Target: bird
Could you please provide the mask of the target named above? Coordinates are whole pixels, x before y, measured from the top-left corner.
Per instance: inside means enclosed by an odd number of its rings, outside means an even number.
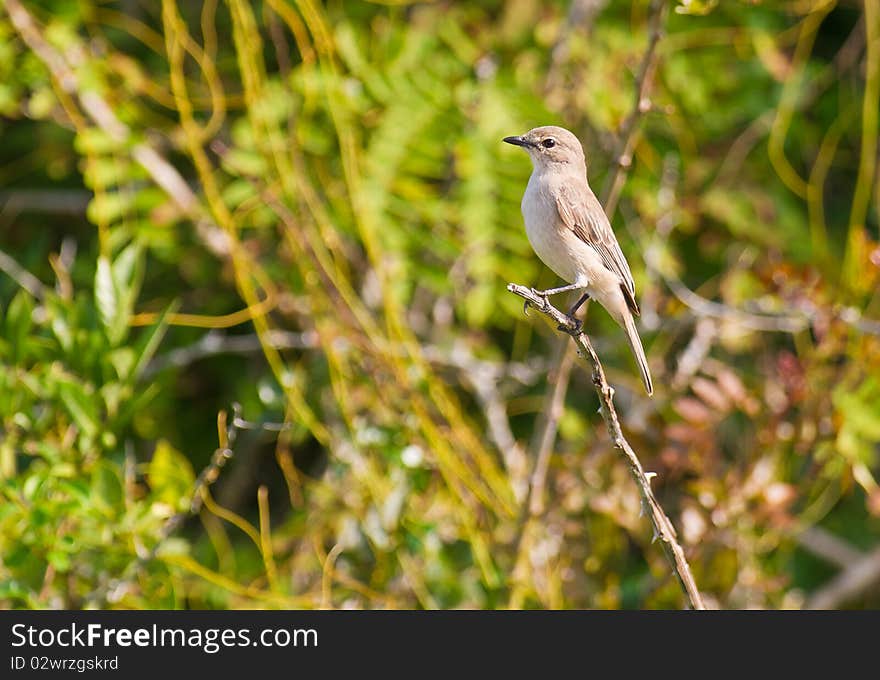
[[[587,299],[595,299],[624,330],[639,369],[647,395],[653,395],[653,385],[647,360],[634,319],[640,313],[635,294],[635,285],[629,265],[619,245],[605,211],[589,186],[585,156],[581,143],[571,131],[557,126],[542,126],[531,129],[524,135],[504,137],[503,142],[521,147],[529,153],[533,168],[521,204],[526,233],[531,246],[542,262],[568,283],[562,287],[532,291],[543,298],[568,291],[581,290],[583,294],[567,313],[571,318]]]

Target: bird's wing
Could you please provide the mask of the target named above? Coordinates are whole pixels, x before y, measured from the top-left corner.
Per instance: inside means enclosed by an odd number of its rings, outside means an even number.
[[[621,288],[629,308],[636,316],[640,313],[635,297],[635,287],[630,268],[622,252],[606,215],[598,200],[588,187],[586,192],[573,189],[570,185],[562,184],[556,194],[556,204],[559,215],[565,225],[573,231],[575,235],[597,252],[606,268],[618,275],[622,279]]]

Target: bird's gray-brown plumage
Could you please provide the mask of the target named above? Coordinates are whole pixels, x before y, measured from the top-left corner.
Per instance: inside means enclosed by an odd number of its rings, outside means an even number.
[[[534,128],[520,137],[506,137],[504,141],[526,148],[534,166],[521,204],[528,238],[539,258],[570,285],[542,292],[547,295],[572,290],[581,290],[601,304],[625,331],[640,371],[646,391],[652,395],[653,388],[648,364],[633,317],[639,315],[633,278],[604,210],[588,184],[585,159],[581,144],[570,131],[554,126]]]
[[[563,223],[574,232],[576,236],[596,250],[605,266],[622,278],[620,286],[630,310],[636,315],[641,315],[635,297],[635,285],[629,265],[622,252],[602,207],[592,191],[588,186],[586,192],[573,190],[571,186],[562,184],[556,197],[556,208]]]

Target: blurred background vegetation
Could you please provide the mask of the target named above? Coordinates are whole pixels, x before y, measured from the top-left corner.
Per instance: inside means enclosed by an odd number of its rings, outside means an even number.
[[[499,140],[541,124],[564,124],[583,140],[597,194],[618,167],[625,182],[611,220],[634,271],[657,393],[645,397],[620,330],[595,306],[585,322],[615,389],[625,430],[674,524],[706,600],[712,607],[880,607],[880,490],[877,485],[880,406],[878,99],[880,92],[880,2],[876,0],[634,0],[385,3],[302,0],[102,1],[4,0],[0,32],[0,606],[38,608],[466,607],[677,608],[685,601],[640,509],[638,492],[607,436],[586,365],[562,359],[557,333],[504,289],[509,281],[546,288],[557,282],[528,246],[518,206],[530,169],[527,157]],[[531,473],[546,438],[547,466],[527,503]],[[652,16],[663,30],[652,49]],[[635,90],[647,65],[644,96]]]

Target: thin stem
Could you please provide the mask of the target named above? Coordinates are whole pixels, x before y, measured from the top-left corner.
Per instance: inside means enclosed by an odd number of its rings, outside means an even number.
[[[612,175],[606,180],[602,195],[602,202],[609,219],[613,216],[627,175],[632,162],[632,157],[637,139],[638,125],[644,115],[651,109],[650,92],[653,82],[653,75],[656,69],[659,43],[662,36],[668,4],[665,0],[653,0],[650,10],[648,45],[642,59],[635,81],[636,86],[633,106],[630,113],[621,125],[613,157],[614,165]]]
[[[650,476],[645,473],[637,455],[624,436],[613,401],[614,390],[608,383],[602,366],[589,338],[572,319],[549,303],[546,298],[536,295],[531,288],[515,284],[508,284],[508,290],[524,299],[537,311],[548,316],[558,324],[559,330],[569,335],[580,351],[588,356],[593,366],[592,379],[601,403],[601,412],[613,443],[623,454],[629,466],[631,474],[640,491],[644,506],[652,522],[655,537],[660,539],[671,565],[692,608],[706,609],[682,548],[678,541],[674,527],[654,495],[650,483]]]

